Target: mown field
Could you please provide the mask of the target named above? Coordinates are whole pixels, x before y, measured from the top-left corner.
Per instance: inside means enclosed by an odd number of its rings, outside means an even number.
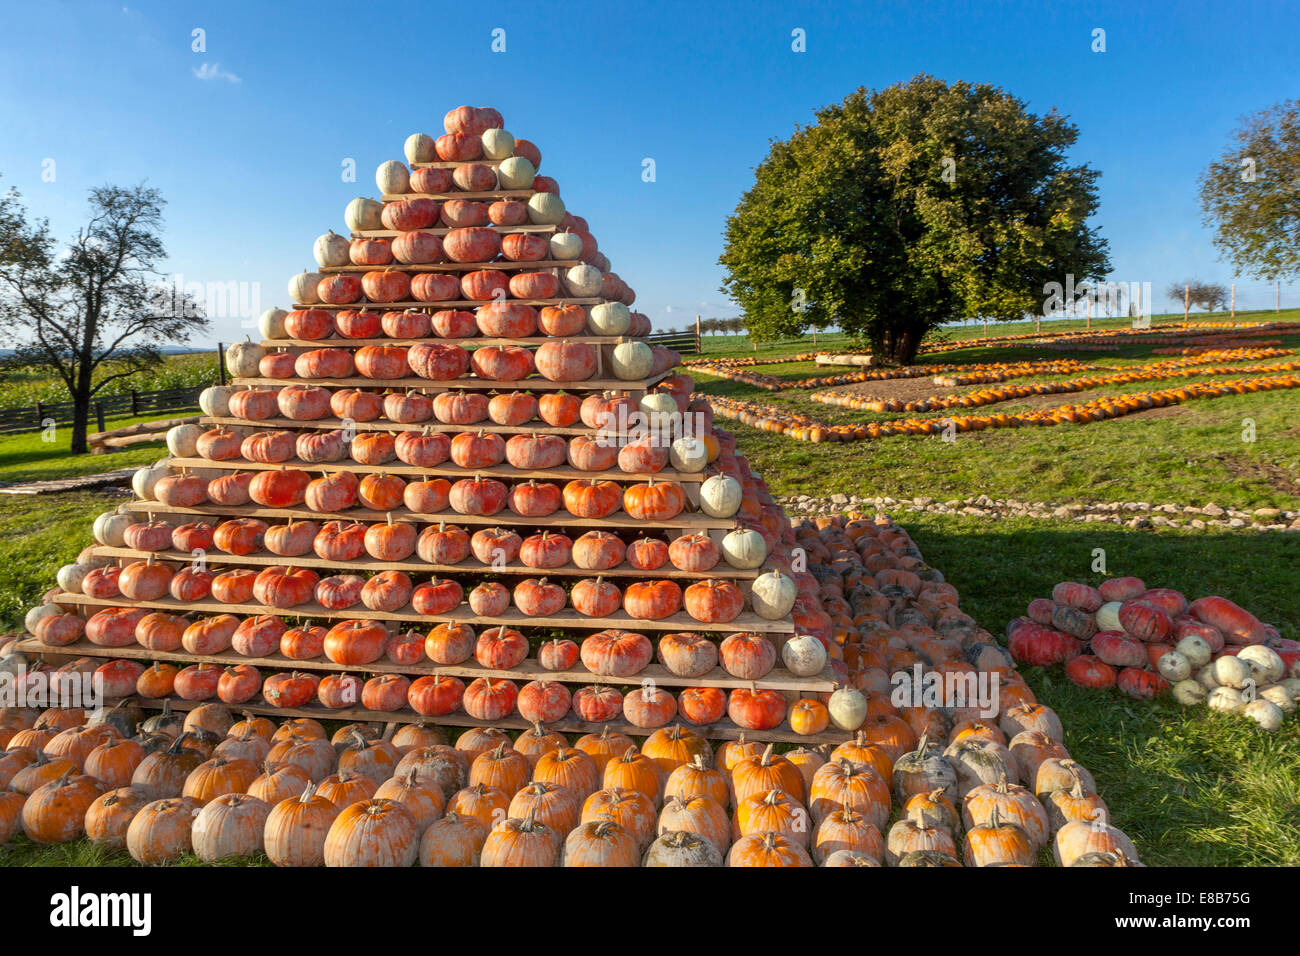
[[[776,494],[930,496],[939,500],[980,494],[1059,503],[1115,500],[1300,509],[1300,390],[1203,400],[1101,423],[962,434],[950,444],[934,436],[813,445],[720,419]],[[1133,836],[1146,863],[1169,865],[1300,865],[1300,720],[1289,718],[1281,732],[1269,735],[1243,719],[1079,689],[1059,672],[1028,668],[1025,674],[1040,698],[1061,713],[1070,752],[1093,771],[1116,824]],[[1300,535],[1143,530],[1028,517],[991,521],[968,516],[898,513],[924,553],[962,593],[962,607],[995,634],[1061,579],[1099,583],[1090,568],[1095,548],[1104,548],[1110,575],[1136,574],[1152,586],[1174,587],[1191,596],[1220,593],[1277,625],[1286,637],[1300,637]],[[79,493],[39,499],[0,497],[0,624],[11,628],[89,539],[89,521],[121,499],[105,493]],[[895,418],[817,404],[798,392],[771,393],[698,374],[701,391],[780,404],[825,421]],[[117,863],[82,844],[41,850],[21,840],[0,852],[0,865]],[[0,438],[0,480],[68,466],[67,461],[15,438]],[[990,349],[974,347],[941,356],[943,362],[1005,361],[1045,355],[1030,349]],[[1132,346],[1120,353],[1044,353],[1114,366],[1151,360],[1150,350]],[[793,379],[830,371],[792,362],[756,370]],[[706,340],[706,354],[754,354],[748,342]],[[812,349],[810,340],[765,347],[757,355],[791,355]],[[116,454],[80,464],[116,467],[132,458]],[[1255,442],[1242,442],[1242,421],[1255,422]],[[127,453],[147,462],[162,454],[155,447]],[[1115,389],[1114,393],[1181,383],[1180,379]],[[973,327],[947,334],[978,338]],[[1300,336],[1291,336],[1285,346],[1300,348]],[[1053,396],[1053,404],[1077,400],[1072,396]],[[818,348],[837,344],[819,335]],[[1018,331],[1000,326],[990,334]]]

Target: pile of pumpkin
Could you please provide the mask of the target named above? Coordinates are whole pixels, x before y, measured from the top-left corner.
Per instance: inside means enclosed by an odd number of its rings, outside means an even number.
[[[1051,599],[1034,599],[1027,608],[1027,615],[1008,623],[1008,648],[1017,661],[1039,666],[1064,665],[1066,675],[1074,684],[1095,690],[1115,687],[1131,697],[1150,698],[1171,692],[1184,705],[1207,703],[1215,711],[1245,715],[1270,732],[1279,728],[1285,716],[1295,711],[1300,692],[1300,641],[1283,638],[1276,628],[1220,595],[1188,600],[1181,592],[1167,588],[1148,589],[1139,578],[1122,577],[1105,580],[1098,587],[1067,581],[1055,586]]]
[[[1009,710],[1000,721],[966,721],[947,751],[927,740],[856,739],[829,750],[797,749],[783,755],[743,738],[718,747],[680,726],[658,730],[640,743],[607,729],[573,741],[540,726],[515,738],[492,728],[467,730],[452,747],[440,727],[348,724],[331,735],[317,721],[301,718],[279,723],[246,713],[238,722],[223,705],[203,705],[183,717],[167,712],[140,722],[139,711],[6,710],[0,716],[0,844],[20,831],[37,844],[65,843],[82,838],[146,864],[173,863],[189,852],[209,863],[264,854],[277,866],[721,866],[957,866],[1034,865],[1039,850],[1049,843],[1062,865],[1131,866],[1137,856],[1129,837],[1106,822],[1107,812],[1087,770],[1069,758],[1059,740],[1060,723],[1049,709],[1035,705]]]
[[[861,440],[903,435],[925,435],[945,433],[949,430],[964,432],[1035,425],[1048,426],[1069,423],[1080,424],[1116,418],[1153,408],[1179,404],[1185,401],[1300,387],[1300,376],[1295,374],[1191,384],[1162,390],[1104,397],[1080,405],[1070,404],[1012,414],[996,414],[988,416],[952,416],[872,422],[861,425],[832,425],[773,406],[708,395],[716,415],[736,420],[760,430],[776,432],[801,440],[816,442]]]

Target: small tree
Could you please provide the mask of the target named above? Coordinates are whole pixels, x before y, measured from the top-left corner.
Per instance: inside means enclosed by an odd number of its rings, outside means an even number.
[[[727,222],[724,289],[743,307],[751,335],[764,340],[838,325],[846,333],[867,338],[878,355],[910,363],[926,332],[946,321],[972,316],[1011,321],[1041,308],[1047,283],[1108,273],[1105,241],[1086,223],[1097,207],[1096,171],[1067,163],[1066,152],[1077,138],[1077,129],[1056,112],[1035,116],[1021,101],[994,86],[946,82],[924,75],[877,92],[860,89],[841,102],[817,111],[817,123],[773,144],[753,183]]]
[[[1234,132],[1232,145],[1200,175],[1200,198],[1206,224],[1214,228],[1214,244],[1239,271],[1270,281],[1300,275],[1300,99],[1283,102],[1245,117]]]
[[[1168,297],[1181,306],[1186,301],[1190,307],[1203,309],[1209,312],[1225,310],[1229,297],[1229,291],[1224,285],[1192,279],[1181,282],[1170,283],[1166,291]]]
[[[209,324],[196,303],[184,297],[178,301],[159,295],[162,275],[156,266],[167,257],[160,234],[164,201],[157,189],[106,185],[90,191],[90,218],[60,255],[46,220],[29,221],[16,191],[0,197],[0,325],[15,339],[15,363],[49,368],[64,381],[74,406],[71,451],[79,455],[87,450],[86,434],[92,397],[112,381],[132,375],[161,361],[160,344],[183,342]],[[113,372],[96,375],[111,359]]]

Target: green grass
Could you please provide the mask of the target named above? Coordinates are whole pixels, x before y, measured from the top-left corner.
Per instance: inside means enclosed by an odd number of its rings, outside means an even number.
[[[150,391],[209,385],[218,380],[218,369],[215,349],[201,352],[165,356],[159,365],[110,382],[95,397],[129,394],[132,390]],[[70,398],[66,385],[48,369],[29,366],[0,365],[0,409],[33,407],[37,402],[52,403],[68,402]],[[95,371],[95,382],[122,369],[121,362],[108,361]]]
[[[153,462],[166,455],[165,441],[152,442],[105,454],[70,455],[71,427],[61,425],[53,433],[54,441],[46,441],[44,431],[0,435],[0,484],[13,484],[98,473]],[[152,413],[143,416],[110,418],[105,422],[109,430],[141,422],[154,421],[198,413],[196,409],[192,412]]]

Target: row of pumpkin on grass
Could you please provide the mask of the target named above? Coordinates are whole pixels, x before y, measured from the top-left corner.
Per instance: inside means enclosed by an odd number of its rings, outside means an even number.
[[[1190,600],[1175,589],[1147,588],[1139,578],[1122,577],[1105,580],[1097,587],[1070,581],[1055,585],[1051,599],[1037,598],[1028,605],[1027,615],[1008,624],[1008,647],[1017,660],[1040,666],[1063,664],[1070,681],[1093,690],[1117,687],[1129,696],[1148,698],[1171,693],[1184,705],[1207,703],[1215,711],[1246,715],[1268,731],[1278,730],[1285,716],[1295,712],[1300,692],[1300,641],[1282,637],[1277,629],[1224,597],[1208,596]]]
[[[743,366],[730,359],[701,359],[684,362],[690,369],[774,392],[796,389],[819,388],[886,380],[921,378],[956,373],[986,382],[995,382],[1029,375],[1074,373],[1095,367],[1072,359],[1058,360],[1031,360],[1007,363],[976,363],[953,365],[930,365],[875,369],[865,369],[828,376],[824,375],[790,379],[743,371]],[[803,356],[781,361],[800,361]]]
[[[993,721],[965,725],[947,749],[926,739],[871,741],[864,733],[834,747],[798,748],[784,755],[743,738],[718,747],[681,726],[656,730],[641,743],[606,728],[571,742],[540,725],[514,739],[492,727],[467,730],[452,748],[441,728],[413,725],[381,737],[371,725],[348,725],[329,738],[321,724],[305,717],[281,723],[248,715],[239,722],[221,705],[205,705],[182,717],[164,712],[136,726],[129,711],[64,717],[48,711],[33,722],[31,712],[6,711],[0,725],[12,731],[0,771],[7,787],[0,843],[20,827],[37,843],[67,842],[83,836],[107,848],[126,849],[141,863],[164,863],[192,850],[208,862],[265,852],[275,865],[640,865],[839,865],[955,866],[1034,865],[1038,851],[1050,843],[1058,864],[1131,866],[1138,854],[1126,834],[1112,826],[1091,776],[1050,734],[1060,724],[1046,707],[1022,708]],[[1007,740],[1003,757],[979,759],[975,741]]]
[[[1112,419],[1159,407],[1175,405],[1191,400],[1300,388],[1300,374],[1200,383],[1166,389],[1105,397],[1082,404],[1070,404],[1009,414],[947,416],[874,422],[858,425],[833,425],[769,405],[732,399],[714,395],[708,396],[716,414],[762,430],[784,434],[795,439],[814,442],[863,440],[900,435],[927,435],[1029,426],[1050,426],[1069,423],[1080,424]]]

